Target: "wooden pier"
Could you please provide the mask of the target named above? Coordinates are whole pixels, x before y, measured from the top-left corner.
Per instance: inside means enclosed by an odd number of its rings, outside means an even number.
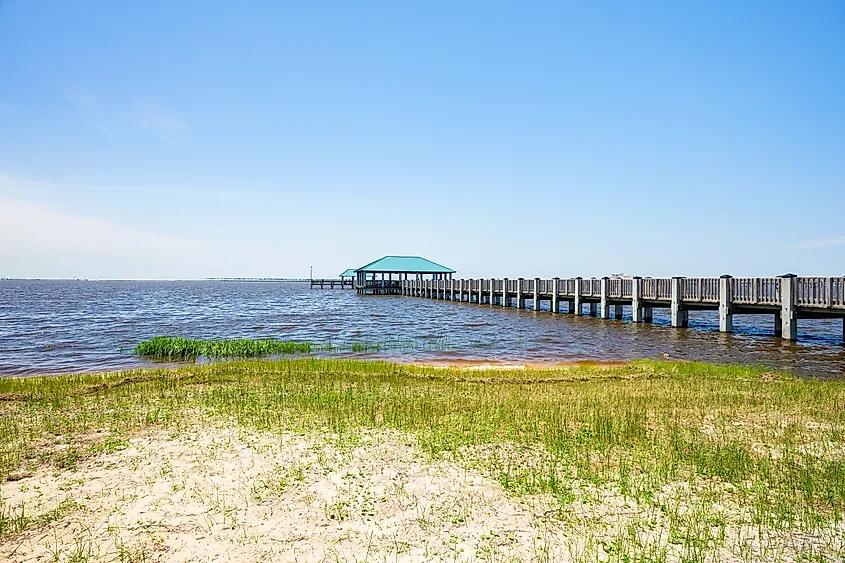
[[[621,319],[623,306],[631,306],[633,323],[651,322],[654,309],[670,309],[672,327],[687,327],[689,311],[708,310],[718,311],[720,332],[732,332],[733,316],[740,314],[771,314],[774,318],[774,334],[791,341],[797,339],[798,319],[843,319],[843,340],[845,340],[845,277],[798,277],[791,274],[772,278],[735,278],[727,275],[717,278],[648,278],[630,277],[527,279],[414,279],[394,280],[361,280],[366,287],[359,287],[359,293],[392,294],[510,307],[526,308],[526,303],[531,300],[533,309],[539,310],[541,302],[548,302],[552,313],[561,313],[565,302],[566,312],[582,316],[586,305],[591,316]]]
[[[353,289],[353,281],[351,278],[347,279],[332,278],[328,279],[310,279],[310,287],[313,289],[317,288],[322,289],[328,288],[329,289]]]

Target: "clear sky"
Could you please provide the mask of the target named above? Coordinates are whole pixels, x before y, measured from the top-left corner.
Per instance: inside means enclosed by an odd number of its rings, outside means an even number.
[[[253,2],[0,0],[0,277],[171,278],[258,276],[330,276],[388,254],[422,255],[473,277],[591,276],[619,272],[643,275],[845,275],[845,1],[777,2],[383,2]]]

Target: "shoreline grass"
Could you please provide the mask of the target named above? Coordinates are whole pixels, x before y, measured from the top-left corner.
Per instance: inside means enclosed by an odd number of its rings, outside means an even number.
[[[199,358],[220,359],[241,359],[300,354],[357,354],[376,353],[384,351],[429,351],[448,350],[452,351],[487,348],[484,343],[442,338],[431,340],[406,340],[394,339],[375,342],[355,340],[314,342],[271,339],[196,339],[167,336],[156,336],[137,344],[132,350],[132,354],[138,357],[158,361],[191,361]]]
[[[810,380],[752,367],[649,361],[607,366],[595,365],[518,370],[436,368],[383,362],[305,357],[275,360],[228,362],[107,374],[89,374],[0,380],[0,483],[16,471],[31,471],[44,465],[66,470],[136,432],[158,428],[185,429],[201,418],[231,421],[244,428],[272,432],[290,431],[353,434],[367,428],[400,431],[414,436],[423,451],[434,458],[448,459],[488,474],[514,495],[547,495],[559,502],[561,518],[608,490],[639,506],[647,506],[675,528],[664,547],[682,545],[688,561],[704,561],[728,547],[725,539],[736,526],[758,530],[748,550],[791,530],[818,539],[822,555],[842,544],[845,509],[845,382]],[[682,501],[667,500],[667,490],[675,490],[680,482],[689,484]],[[609,553],[609,543],[595,552]],[[635,536],[632,546],[643,545]]]
[[[272,339],[236,339],[202,340],[174,337],[158,336],[139,343],[133,350],[134,355],[150,359],[165,360],[181,359],[182,360],[195,359],[199,357],[216,358],[246,358],[288,354],[309,354],[312,350],[312,345],[308,342],[285,341]]]

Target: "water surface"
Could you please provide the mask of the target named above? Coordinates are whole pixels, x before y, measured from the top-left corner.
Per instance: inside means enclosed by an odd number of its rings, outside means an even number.
[[[21,376],[39,374],[114,370],[150,366],[152,362],[131,356],[131,349],[140,341],[159,334],[195,338],[269,338],[303,340],[319,343],[379,342],[400,343],[364,356],[407,361],[484,361],[526,363],[622,360],[665,357],[735,363],[748,363],[795,370],[804,374],[835,378],[845,373],[845,349],[842,345],[842,321],[799,321],[799,342],[792,343],[772,337],[773,316],[734,316],[735,334],[718,333],[718,319],[714,312],[691,312],[689,329],[669,328],[667,315],[656,311],[654,325],[631,324],[629,307],[622,321],[438,301],[410,297],[360,296],[349,290],[311,290],[307,284],[196,281],[184,282],[146,282],[24,281],[0,280],[0,375]]]

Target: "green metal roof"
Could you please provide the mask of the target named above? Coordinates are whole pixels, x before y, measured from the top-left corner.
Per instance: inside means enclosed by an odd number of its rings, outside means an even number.
[[[348,269],[341,273],[339,277],[355,277],[355,270],[353,269]]]
[[[355,271],[374,272],[397,273],[455,273],[455,271],[426,259],[415,256],[386,256],[359,268]]]

